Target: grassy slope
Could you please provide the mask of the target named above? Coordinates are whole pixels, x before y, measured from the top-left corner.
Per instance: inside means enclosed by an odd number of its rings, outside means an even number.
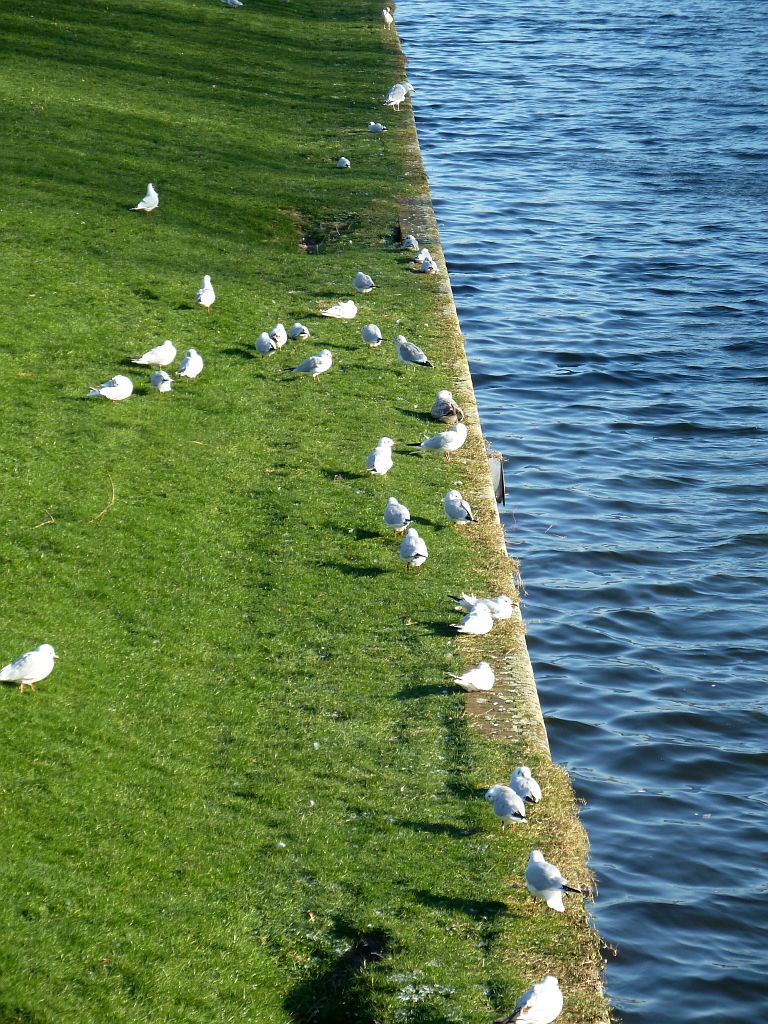
[[[466,728],[462,699],[444,686],[443,671],[472,664],[483,649],[449,642],[447,593],[457,587],[485,591],[507,577],[502,558],[442,524],[441,496],[455,478],[471,483],[477,441],[452,468],[432,457],[401,455],[386,482],[364,475],[365,455],[382,433],[407,441],[431,429],[422,416],[446,374],[400,371],[391,344],[371,353],[359,342],[359,325],[373,319],[388,338],[401,329],[441,362],[451,346],[434,314],[434,281],[413,277],[387,241],[395,219],[394,199],[424,187],[413,167],[404,174],[408,119],[392,113],[384,140],[364,130],[401,68],[394,41],[383,33],[372,1],[254,0],[237,12],[203,0],[113,0],[72,4],[44,0],[0,14],[7,51],[0,79],[5,128],[2,151],[5,296],[0,312],[0,407],[3,417],[0,557],[4,575],[3,659],[48,640],[63,659],[35,696],[0,689],[3,741],[0,745],[0,1023],[54,1024],[153,1021],[484,1021],[548,969],[560,974],[569,997],[563,1020],[595,1019],[580,964],[594,952],[586,930],[531,903],[518,881],[534,843],[579,870],[580,840],[563,776],[541,763],[551,795],[527,832],[502,836],[479,793],[531,752],[492,747]],[[124,361],[167,337],[203,352],[207,371],[164,398],[148,393],[148,373]],[[408,503],[433,554],[421,576],[406,577],[380,518],[389,493]],[[326,300],[347,297],[355,270],[369,270],[380,285],[351,325],[313,315]],[[263,362],[251,353],[258,331],[296,319],[306,322],[314,336]],[[86,389],[118,372],[133,376],[137,393],[120,405],[83,399]],[[337,364],[317,385],[280,371],[327,344]],[[350,225],[320,256],[307,257],[298,246],[301,229],[336,221]],[[386,953],[374,967],[355,972],[359,936],[379,929],[389,937]],[[203,272],[211,273],[219,298],[209,318],[191,302]],[[162,203],[153,219],[128,211],[152,179]],[[333,167],[342,152],[354,162],[348,176]]]

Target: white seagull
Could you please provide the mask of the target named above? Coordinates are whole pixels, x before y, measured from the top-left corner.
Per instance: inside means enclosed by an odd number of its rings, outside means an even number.
[[[382,333],[379,327],[374,324],[366,324],[361,330],[362,339],[372,348],[380,346],[383,340]]]
[[[176,348],[172,341],[168,339],[161,344],[149,350],[139,357],[131,360],[133,364],[163,367],[169,365],[176,358],[177,352]]]
[[[329,350],[325,349],[318,354],[308,357],[295,367],[285,369],[291,372],[311,374],[313,380],[316,381],[321,374],[326,372],[332,367],[332,354]]]
[[[390,9],[385,7],[381,12],[380,16],[382,21],[387,29],[390,29],[394,21],[392,13]]]
[[[526,766],[519,766],[513,771],[508,785],[527,803],[537,803],[541,801],[542,797],[542,792],[539,784],[533,776],[530,769]]]
[[[458,597],[451,595],[451,599],[455,601],[458,607],[470,611],[479,605],[486,605],[494,620],[503,620],[511,618],[514,612],[514,603],[508,595],[500,595],[496,598],[478,598],[474,595],[463,593]]]
[[[153,387],[157,389],[159,393],[166,393],[171,391],[173,378],[164,370],[155,370],[150,377],[150,382]]]
[[[368,275],[361,271],[357,271],[353,280],[353,286],[355,290],[362,294],[367,294],[371,292],[375,286],[373,279]]]
[[[454,452],[461,448],[466,441],[467,429],[465,423],[459,422],[449,429],[433,435],[421,442],[410,443],[411,447],[442,452],[446,461],[450,461],[450,453]]]
[[[560,913],[564,912],[563,893],[579,893],[578,889],[568,886],[559,869],[553,864],[545,860],[541,851],[537,849],[531,851],[525,873],[526,886],[532,894],[544,900],[548,907]]]
[[[243,0],[220,0],[220,2],[227,6],[231,8],[239,8],[244,6]]]
[[[19,692],[23,692],[25,687],[35,690],[36,683],[50,675],[54,667],[54,662],[59,659],[52,646],[46,643],[39,646],[34,650],[23,654],[0,670],[0,681],[19,682]]]
[[[418,568],[422,566],[426,561],[428,557],[428,552],[426,544],[420,536],[415,528],[410,527],[407,531],[399,549],[400,558],[406,563],[406,570]]]
[[[347,170],[351,169],[351,163],[349,159],[342,156],[337,162],[336,166],[338,169]]]
[[[527,823],[525,806],[522,800],[512,789],[502,784],[498,784],[491,787],[485,794],[485,799],[492,803],[494,813],[500,819],[502,830],[507,823]]]
[[[382,437],[378,441],[374,450],[370,452],[367,458],[367,464],[368,472],[374,475],[379,475],[384,476],[393,466],[392,449],[395,441],[388,437]]]
[[[388,130],[387,129],[386,126],[379,122],[372,121],[368,123],[368,131],[375,134],[380,134]]]
[[[477,665],[467,670],[462,675],[448,674],[461,688],[468,692],[479,691],[488,691],[492,689],[495,682],[495,674],[488,662],[482,661]]]
[[[202,358],[195,348],[190,348],[185,355],[182,360],[177,371],[177,377],[185,377],[189,379],[195,379],[200,375],[204,367],[204,363]]]
[[[510,1015],[505,1017],[498,1018],[493,1024],[551,1024],[561,1013],[563,1005],[563,996],[556,977],[548,974],[539,982],[535,984],[524,993],[517,1002]]]
[[[393,340],[397,350],[397,354],[400,361],[408,365],[416,365],[433,368],[434,364],[429,361],[423,350],[413,343],[409,342],[403,335],[397,335]]]
[[[271,337],[269,333],[265,331],[259,335],[255,343],[256,350],[263,356],[268,356],[274,354],[277,350],[278,347],[276,341]]]
[[[419,247],[418,241],[413,234],[408,234],[403,240],[400,247],[404,251],[418,251]]]
[[[155,189],[153,183],[149,182],[147,186],[147,190],[145,195],[135,207],[131,208],[133,211],[140,210],[145,211],[148,217],[159,205],[159,195]]]
[[[96,397],[100,396],[108,399],[112,401],[119,401],[129,398],[133,391],[133,383],[128,377],[119,374],[100,386],[90,388],[88,397]]]
[[[437,394],[430,413],[431,417],[436,421],[448,424],[452,424],[463,421],[464,417],[464,413],[460,406],[454,401],[451,391],[447,390],[440,390]]]
[[[452,489],[447,492],[444,497],[444,512],[449,519],[457,524],[476,523],[477,521],[473,516],[471,507],[458,490]]]
[[[452,628],[456,629],[460,633],[470,635],[484,635],[488,633],[492,630],[494,623],[491,613],[485,605],[477,605],[463,617],[459,624],[451,624]]]
[[[269,336],[275,343],[278,349],[281,348],[286,344],[288,337],[285,327],[282,323],[278,323],[268,332]]]
[[[413,262],[421,263],[427,259],[432,259],[430,252],[426,247],[422,247],[414,258]]]
[[[337,303],[325,310],[320,311],[323,316],[340,319],[352,319],[358,314],[358,308],[354,300],[348,300],[346,301],[341,301]]]
[[[307,327],[300,323],[297,322],[293,324],[288,333],[288,337],[292,340],[305,340],[310,337],[310,333]]]
[[[394,497],[390,497],[385,508],[383,519],[386,526],[393,531],[394,536],[401,534],[408,528],[411,522],[411,517],[408,508],[401,503]]]
[[[418,269],[419,272],[427,274],[438,272],[438,266],[435,260],[431,256],[427,256],[421,263]]]
[[[202,307],[206,309],[209,314],[216,297],[211,281],[210,275],[204,275],[201,285],[196,294],[195,298],[195,302]]]
[[[383,105],[391,107],[395,110],[399,110],[400,104],[406,99],[408,95],[414,92],[413,86],[409,83],[398,83],[389,89]]]

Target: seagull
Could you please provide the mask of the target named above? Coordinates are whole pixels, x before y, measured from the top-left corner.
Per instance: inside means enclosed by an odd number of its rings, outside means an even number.
[[[525,766],[519,766],[513,772],[508,785],[527,803],[536,803],[542,800],[542,792],[538,782],[534,778],[529,768]]]
[[[403,335],[397,335],[393,340],[396,347],[399,360],[404,363],[410,365],[418,365],[432,368],[434,365],[427,358],[423,350],[413,343],[409,342]]]
[[[387,29],[390,29],[394,21],[394,19],[390,9],[385,7],[381,12],[380,16],[382,21]]]
[[[438,266],[434,259],[430,255],[425,258],[418,269],[419,272],[427,274],[433,273],[437,273],[438,269]]]
[[[426,247],[422,247],[418,252],[413,261],[414,262],[422,263],[423,261],[428,259],[432,259],[431,255],[429,251]]]
[[[393,531],[393,537],[403,533],[409,526],[411,522],[411,518],[409,510],[394,497],[390,497],[385,508],[383,519],[386,526]]]
[[[310,337],[310,333],[307,327],[297,321],[290,329],[287,336],[292,340],[305,340]]]
[[[11,681],[19,683],[19,692],[24,692],[24,688],[28,687],[34,692],[37,683],[50,675],[54,667],[54,661],[58,659],[53,647],[48,643],[38,646],[35,650],[24,653],[0,670],[0,681]]]
[[[414,235],[408,234],[403,240],[400,247],[404,251],[417,251],[419,248],[419,244]]]
[[[527,823],[525,806],[522,800],[512,789],[502,784],[491,786],[485,795],[485,799],[492,802],[495,815],[500,819],[502,830],[507,823]]]
[[[166,340],[161,344],[149,350],[139,357],[131,360],[133,364],[164,367],[170,364],[176,358],[177,352],[176,348],[171,340]]]
[[[88,397],[96,397],[100,396],[108,399],[112,401],[119,401],[129,398],[133,391],[133,382],[127,377],[119,374],[100,386],[90,388]]]
[[[313,380],[316,381],[321,374],[329,370],[332,365],[332,354],[329,350],[324,349],[317,355],[312,355],[304,360],[294,368],[284,368],[290,372],[305,373],[311,374]]]
[[[349,159],[345,157],[341,157],[337,162],[336,166],[338,169],[347,170],[351,169],[351,164]]]
[[[362,294],[367,294],[371,292],[375,286],[372,278],[361,271],[358,271],[353,280],[353,286],[355,290]]]
[[[477,522],[472,513],[471,507],[458,490],[453,489],[448,491],[444,497],[444,501],[443,505],[445,514],[449,519],[458,524],[473,523]]]
[[[477,605],[463,617],[459,624],[451,624],[452,628],[456,629],[460,633],[470,635],[484,635],[490,632],[494,626],[494,621],[489,610],[485,605]]]
[[[269,336],[275,343],[278,349],[281,348],[286,344],[288,337],[285,327],[282,323],[278,323],[268,332]]]
[[[229,7],[234,8],[239,8],[244,6],[243,0],[220,0],[220,2]]]
[[[133,211],[142,210],[146,212],[147,216],[151,216],[151,214],[159,205],[159,195],[155,189],[153,183],[149,182],[147,186],[147,190],[145,195],[135,207],[131,208]]]
[[[255,344],[256,350],[263,356],[268,356],[274,354],[278,348],[277,344],[268,332],[262,332],[258,337]]]
[[[503,620],[511,618],[514,613],[515,605],[511,598],[506,595],[500,595],[496,598],[478,598],[471,594],[462,594],[458,597],[450,595],[458,606],[465,610],[470,611],[479,605],[486,605],[494,620]]]
[[[374,475],[380,475],[384,476],[392,467],[393,463],[392,454],[392,448],[395,443],[395,441],[388,437],[381,437],[377,443],[373,451],[368,454],[367,463],[368,472]]]
[[[400,558],[406,563],[406,571],[413,568],[419,568],[425,563],[428,557],[428,552],[426,544],[420,536],[415,528],[411,527],[407,531],[399,549]]]
[[[216,296],[209,275],[205,275],[195,297],[195,302],[206,309],[209,314],[211,307],[215,300]]]
[[[395,110],[399,110],[400,104],[406,99],[409,94],[414,92],[413,86],[409,83],[399,83],[390,88],[383,105],[392,107]]]
[[[498,1018],[493,1024],[551,1024],[561,1013],[563,1005],[563,996],[556,977],[548,974],[539,982],[535,984],[524,993],[517,1002],[510,1015],[505,1017]]]
[[[200,375],[204,367],[204,363],[202,358],[195,348],[190,348],[185,355],[177,371],[177,377],[185,377],[189,379],[195,379]]]
[[[541,851],[537,849],[531,851],[525,873],[526,886],[532,894],[545,900],[548,907],[560,913],[564,912],[563,893],[580,893],[578,889],[568,886],[559,869],[545,859]]]
[[[156,370],[150,375],[150,384],[157,389],[159,393],[166,393],[171,391],[173,378],[164,370]]]
[[[463,421],[464,417],[464,413],[460,406],[453,400],[452,393],[448,390],[440,390],[438,392],[430,414],[434,420],[448,424],[452,424]]]
[[[379,122],[372,121],[368,123],[368,131],[376,134],[380,134],[388,130],[387,129],[386,126]]]
[[[448,674],[461,688],[468,692],[479,691],[488,691],[492,689],[495,681],[495,674],[488,662],[482,661],[477,665],[465,671],[462,675]]]
[[[462,447],[467,437],[467,428],[464,423],[458,423],[449,429],[434,435],[421,442],[410,443],[412,447],[443,452],[446,461],[450,461],[450,453],[456,451]]]
[[[352,319],[358,314],[358,308],[353,299],[339,302],[325,310],[321,310],[321,315],[333,318],[342,319]]]
[[[362,339],[372,348],[380,346],[383,340],[382,334],[380,328],[374,324],[366,324],[361,330]]]

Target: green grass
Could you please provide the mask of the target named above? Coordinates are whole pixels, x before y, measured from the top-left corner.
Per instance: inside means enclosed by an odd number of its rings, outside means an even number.
[[[471,727],[444,676],[508,645],[504,627],[474,644],[450,639],[448,592],[508,587],[510,567],[485,535],[446,527],[441,497],[457,478],[487,525],[495,513],[482,494],[482,449],[475,436],[451,466],[430,455],[407,455],[403,444],[433,430],[424,414],[461,350],[439,310],[438,281],[413,276],[391,242],[398,198],[423,192],[408,113],[387,113],[383,139],[366,133],[389,85],[403,77],[400,53],[377,19],[380,4],[360,1],[252,0],[235,12],[209,0],[44,1],[0,14],[7,50],[0,75],[5,289],[0,311],[1,539],[5,613],[0,664],[46,640],[62,660],[34,695],[0,688],[3,741],[0,745],[0,1024],[135,1024],[139,1022],[485,1022],[546,971],[557,973],[567,994],[563,1021],[597,1020],[600,1005],[593,993],[595,942],[576,906],[562,917],[530,902],[521,873],[534,844],[583,879],[583,846],[566,777],[535,750],[492,744]],[[528,829],[502,836],[481,793],[524,759],[537,768],[548,790]],[[125,361],[167,338],[204,354],[205,374],[162,398],[148,388],[148,372]],[[390,493],[409,504],[432,555],[420,575],[406,575],[380,518]],[[421,343],[438,365],[434,372],[402,371],[390,343],[369,352],[358,331],[369,320]],[[323,304],[347,296],[356,269],[370,271],[379,286],[348,325],[316,316]],[[260,330],[305,321],[314,336],[262,361],[252,348]],[[384,433],[402,442],[387,480],[367,477],[365,455]],[[280,371],[327,345],[336,364],[318,383]],[[116,405],[83,396],[119,371],[133,377],[135,396]],[[191,301],[204,273],[211,273],[218,298],[209,317]],[[153,218],[130,211],[152,179],[161,195]],[[325,239],[319,255],[307,256],[298,244],[306,232]],[[365,938],[382,953],[364,968]],[[348,175],[333,166],[342,153],[353,161]]]

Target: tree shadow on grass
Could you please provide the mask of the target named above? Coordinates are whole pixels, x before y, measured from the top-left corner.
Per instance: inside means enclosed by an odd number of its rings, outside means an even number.
[[[388,573],[390,570],[380,568],[373,566],[369,567],[330,561],[321,563],[322,567],[331,568],[350,576],[365,577],[373,577]]]
[[[334,922],[333,937],[351,944],[345,953],[335,957],[327,953],[318,954],[315,961],[317,965],[312,976],[294,987],[285,998],[284,1007],[293,1024],[378,1024],[375,1009],[371,1004],[370,984],[366,981],[366,974],[375,971],[392,946],[392,939],[385,931],[378,929],[360,931],[343,922]]]

